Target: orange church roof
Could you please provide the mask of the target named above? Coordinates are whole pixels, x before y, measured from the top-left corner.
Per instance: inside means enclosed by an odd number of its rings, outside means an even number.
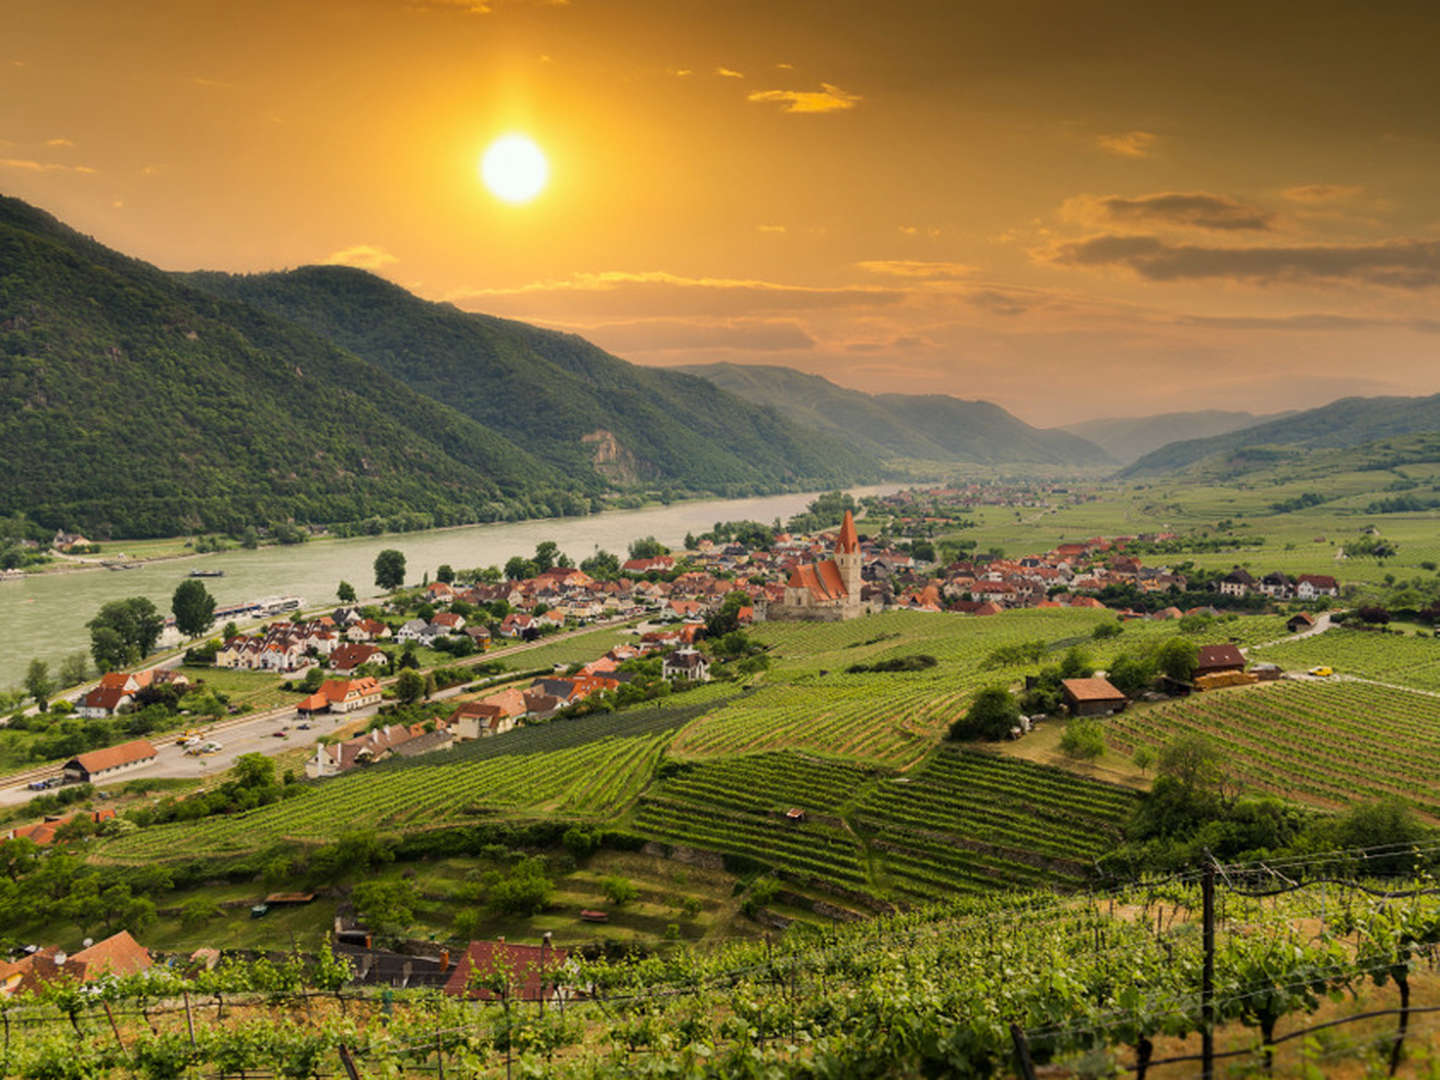
[[[835,549],[837,553],[853,554],[859,552],[859,545],[858,536],[851,511],[846,509]]]

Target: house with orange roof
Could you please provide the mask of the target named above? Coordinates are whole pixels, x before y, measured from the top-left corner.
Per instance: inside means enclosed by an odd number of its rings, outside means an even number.
[[[155,760],[157,756],[156,748],[147,740],[139,739],[119,745],[86,752],[66,762],[62,768],[63,773],[67,779],[77,782],[90,782],[106,779],[120,772],[141,766]]]
[[[90,983],[106,975],[121,976],[135,974],[149,969],[153,963],[147,949],[138,943],[128,932],[123,930],[70,956],[56,947],[47,947],[13,962],[0,962],[0,999],[40,990],[47,984],[59,982]]]
[[[371,676],[359,679],[347,680],[326,680],[317,692],[299,703],[296,710],[303,713],[325,712],[345,713],[381,702],[382,690],[377,680]]]

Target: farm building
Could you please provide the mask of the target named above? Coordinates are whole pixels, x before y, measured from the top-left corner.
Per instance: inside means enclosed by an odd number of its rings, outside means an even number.
[[[554,1000],[570,996],[570,991],[559,981],[564,975],[574,973],[567,949],[550,946],[546,933],[546,943],[541,945],[507,944],[504,940],[471,942],[460,958],[443,991],[450,996],[484,1000],[498,1000],[500,995],[482,985],[472,985],[471,977],[505,973],[509,982],[511,1000],[526,1001]]]
[[[148,740],[140,739],[115,746],[84,753],[65,763],[63,773],[67,780],[79,782],[92,782],[147,763],[157,759],[157,750]]]
[[[1246,665],[1246,659],[1235,644],[1205,645],[1199,648],[1195,673],[1196,677],[1237,672],[1242,672]]]
[[[1299,612],[1289,618],[1286,623],[1287,629],[1292,633],[1299,633],[1313,628],[1317,622],[1313,616],[1305,612]]]
[[[1065,702],[1072,716],[1087,716],[1106,715],[1123,710],[1127,704],[1126,696],[1103,677],[1093,677],[1061,680]]]

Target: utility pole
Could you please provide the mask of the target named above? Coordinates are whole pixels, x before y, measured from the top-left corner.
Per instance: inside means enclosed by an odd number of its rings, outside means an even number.
[[[1213,857],[1208,857],[1202,878],[1203,955],[1201,998],[1202,1080],[1214,1080],[1214,1005],[1215,909],[1214,905],[1215,867]]]

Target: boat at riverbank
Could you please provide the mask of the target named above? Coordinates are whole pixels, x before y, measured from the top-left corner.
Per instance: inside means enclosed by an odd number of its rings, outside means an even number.
[[[192,578],[219,578],[224,576],[224,571],[219,569],[192,569],[188,576]]]

